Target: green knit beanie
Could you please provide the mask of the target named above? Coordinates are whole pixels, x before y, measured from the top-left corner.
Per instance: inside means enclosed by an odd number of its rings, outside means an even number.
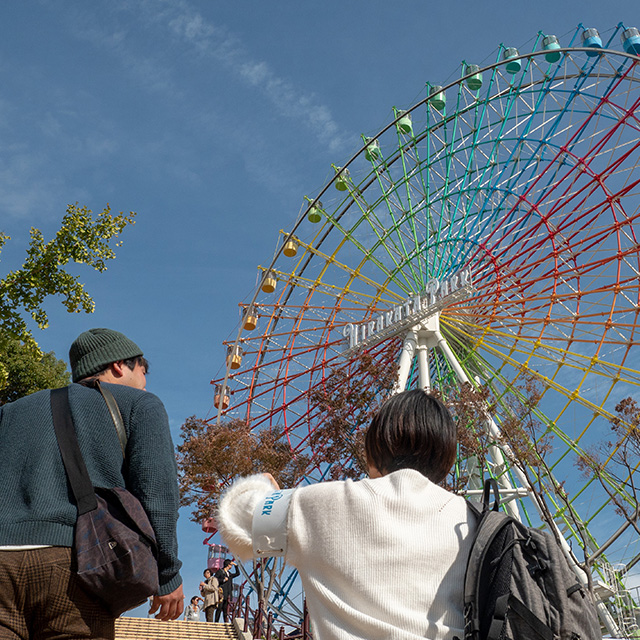
[[[143,355],[142,350],[133,342],[120,332],[104,328],[94,328],[80,334],[70,347],[69,356],[73,382],[77,382],[102,370],[111,363]]]

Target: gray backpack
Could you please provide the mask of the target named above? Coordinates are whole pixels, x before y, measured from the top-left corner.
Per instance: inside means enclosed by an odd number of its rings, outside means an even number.
[[[559,545],[551,535],[538,529],[527,527],[499,510],[500,501],[497,483],[492,479],[485,481],[482,513],[469,503],[479,518],[476,534],[467,565],[464,590],[465,624],[464,640],[594,640],[602,638],[597,612],[590,595],[570,567]],[[494,495],[493,509],[489,505],[491,490]]]

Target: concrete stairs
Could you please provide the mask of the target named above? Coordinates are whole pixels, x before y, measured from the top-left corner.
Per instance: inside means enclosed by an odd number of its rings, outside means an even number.
[[[180,620],[164,622],[149,618],[120,617],[116,620],[115,629],[115,640],[243,640],[243,635],[238,631],[242,628],[233,623],[223,623],[195,622]]]

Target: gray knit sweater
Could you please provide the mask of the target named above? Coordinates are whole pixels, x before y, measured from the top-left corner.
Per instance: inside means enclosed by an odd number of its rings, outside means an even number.
[[[104,400],[98,391],[76,384],[70,386],[69,400],[81,451],[94,487],[125,487],[141,501],[155,531],[159,549],[159,595],[165,595],[176,589],[182,582],[179,572],[181,564],[178,560],[176,526],[178,514],[178,496],[176,464],[166,411],[161,401],[151,393],[121,385],[106,384],[118,403],[128,437],[125,462],[116,431]],[[74,526],[77,516],[53,427],[49,391],[42,391],[0,407],[0,450],[3,487],[0,493],[0,545],[33,545],[72,546]]]

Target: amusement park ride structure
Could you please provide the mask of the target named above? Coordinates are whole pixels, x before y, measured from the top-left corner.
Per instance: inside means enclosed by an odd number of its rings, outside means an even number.
[[[256,430],[281,427],[294,454],[304,452],[311,460],[304,483],[326,478],[327,465],[315,464],[311,435],[321,416],[310,395],[335,370],[345,368],[364,350],[375,359],[389,358],[388,341],[398,341],[396,389],[379,389],[380,396],[411,387],[445,390],[466,385],[487,387],[497,400],[484,424],[492,444],[484,467],[472,456],[457,463],[470,479],[465,493],[471,497],[479,490],[483,473],[496,478],[508,500],[505,509],[525,523],[553,528],[580,580],[589,581],[583,560],[588,557],[603,627],[611,637],[638,637],[637,605],[624,589],[640,554],[637,499],[631,480],[635,467],[621,483],[614,470],[615,450],[611,450],[600,477],[579,478],[575,462],[607,435],[617,402],[636,391],[639,383],[640,246],[637,235],[640,210],[640,31],[619,24],[603,39],[597,30],[580,26],[562,44],[555,36],[538,33],[531,53],[500,45],[496,61],[482,68],[462,62],[460,78],[446,86],[426,84],[426,97],[408,110],[394,109],[394,119],[375,136],[363,136],[363,145],[314,199],[309,197],[291,231],[282,234],[270,265],[260,268],[260,281],[252,298],[241,305],[241,320],[235,340],[229,341],[224,375],[215,382],[216,421],[242,417]],[[517,386],[526,377],[534,378],[543,389],[535,414],[554,446],[546,462],[548,477],[522,465],[501,436],[501,427],[515,404],[525,402]],[[296,572],[275,565],[264,568],[271,577],[270,608],[284,622],[297,623],[301,606],[291,594]],[[543,518],[543,502],[552,509],[552,521]]]

